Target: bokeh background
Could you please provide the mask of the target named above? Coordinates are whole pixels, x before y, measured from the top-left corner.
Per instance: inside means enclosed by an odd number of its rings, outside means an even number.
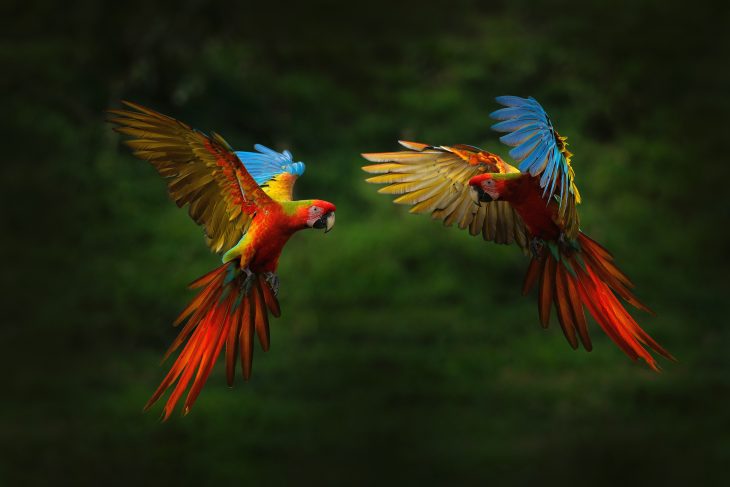
[[[728,7],[712,2],[453,1],[442,4],[426,2],[242,2],[226,5],[193,0],[173,2],[2,2],[2,116],[2,329],[3,394],[0,403],[0,482],[4,485],[150,485],[551,484],[556,483],[696,485],[726,480],[730,462],[730,324],[728,320],[728,110]],[[538,325],[535,297],[519,296],[526,260],[517,249],[492,245],[394,205],[364,182],[359,152],[395,150],[398,137],[438,144],[469,143],[506,155],[487,119],[497,94],[533,95],[540,100],[569,140],[584,201],[583,229],[613,251],[657,316],[639,316],[645,328],[680,359],[656,374],[626,358],[593,323],[594,352],[571,351],[555,323],[545,332]],[[283,317],[273,323],[271,352],[256,352],[253,380],[227,389],[221,368],[215,370],[191,415],[159,423],[160,406],[144,415],[141,408],[165,373],[158,360],[177,332],[170,323],[192,295],[184,285],[220,262],[206,249],[200,229],[167,199],[164,184],[149,165],[134,159],[105,122],[104,109],[118,106],[121,98],[146,104],[206,131],[216,130],[242,151],[257,142],[291,151],[308,165],[296,193],[336,202],[339,215],[334,233],[302,232],[290,241],[281,262]]]

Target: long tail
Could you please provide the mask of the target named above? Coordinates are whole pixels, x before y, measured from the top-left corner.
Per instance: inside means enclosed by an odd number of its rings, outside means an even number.
[[[185,325],[166,353],[163,362],[187,340],[169,372],[145,406],[146,411],[174,384],[174,388],[165,405],[163,420],[167,420],[192,380],[192,385],[184,402],[183,415],[189,412],[207,379],[224,344],[226,348],[226,371],[228,386],[233,384],[237,354],[240,354],[243,377],[247,381],[251,374],[253,351],[253,337],[255,332],[264,351],[269,349],[269,330],[268,311],[276,317],[280,317],[280,308],[275,294],[263,275],[252,274],[247,282],[247,274],[241,271],[237,263],[230,262],[219,267],[190,284],[190,289],[203,288],[175,321],[175,327],[187,319]]]
[[[579,233],[576,243],[573,247],[563,247],[549,243],[538,256],[531,261],[524,281],[523,294],[527,294],[537,280],[539,284],[539,297],[538,308],[542,327],[548,327],[552,303],[555,303],[558,318],[564,334],[572,347],[578,348],[578,337],[586,350],[591,350],[592,346],[586,324],[585,307],[608,336],[633,360],[641,358],[653,369],[658,371],[658,365],[647,347],[671,360],[676,360],[643,330],[623,306],[617,296],[639,309],[654,314],[636,298],[630,290],[634,285],[628,278],[613,262],[613,257],[607,250],[584,234]]]

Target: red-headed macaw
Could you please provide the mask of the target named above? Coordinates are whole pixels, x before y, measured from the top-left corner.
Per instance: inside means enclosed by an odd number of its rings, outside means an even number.
[[[362,154],[365,159],[377,163],[363,167],[367,173],[378,174],[367,182],[388,184],[378,192],[398,195],[396,203],[412,205],[411,213],[429,213],[449,226],[456,222],[460,228],[468,228],[472,235],[482,234],[484,239],[506,244],[515,242],[532,258],[524,281],[523,294],[528,292],[537,280],[539,284],[538,310],[541,326],[548,327],[552,304],[556,306],[558,320],[569,343],[575,350],[579,340],[588,351],[592,349],[584,312],[588,311],[612,340],[632,359],[642,358],[654,371],[659,369],[647,347],[669,359],[674,358],[643,330],[620,303],[617,296],[641,310],[650,311],[629,291],[633,284],[614,263],[610,253],[579,230],[577,209],[580,199],[565,138],[559,135],[545,111],[535,99],[502,95],[496,100],[505,107],[492,113],[491,117],[500,122],[491,127],[498,132],[508,132],[499,140],[513,147],[509,155],[519,162],[519,169],[507,163],[498,156],[468,145],[438,146],[400,141],[407,151]]]
[[[223,265],[194,281],[189,288],[203,288],[175,321],[175,326],[187,320],[185,325],[167,352],[166,358],[186,342],[171,369],[144,408],[150,408],[167,389],[175,385],[164,409],[164,420],[168,419],[179,399],[192,381],[182,411],[187,414],[195,401],[224,345],[227,381],[232,386],[237,354],[240,354],[243,377],[247,381],[251,374],[254,333],[264,351],[269,349],[269,313],[279,318],[277,265],[284,245],[296,231],[308,228],[331,230],[335,222],[335,204],[320,200],[292,201],[292,192],[295,181],[304,172],[304,163],[293,161],[290,152],[279,153],[260,145],[255,145],[257,152],[234,152],[221,136],[214,133],[208,136],[174,119],[134,103],[124,102],[128,110],[109,110],[117,132],[133,137],[125,142],[138,158],[149,161],[167,181],[169,194],[179,208],[187,204],[190,216],[204,227],[210,249],[223,255]]]

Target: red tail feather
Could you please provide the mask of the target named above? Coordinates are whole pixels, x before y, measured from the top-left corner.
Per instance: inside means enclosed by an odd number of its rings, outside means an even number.
[[[641,310],[652,312],[629,291],[634,285],[613,262],[613,257],[608,251],[581,232],[578,237],[578,250],[571,248],[559,248],[559,260],[546,248],[538,258],[532,261],[528,270],[523,291],[527,292],[536,280],[540,283],[539,296],[539,312],[542,325],[546,327],[549,321],[551,305],[555,303],[561,328],[572,347],[577,348],[577,336],[588,351],[592,348],[585,321],[584,308],[588,310],[607,335],[632,359],[642,358],[654,371],[659,369],[648,348],[671,360],[675,359],[644,331],[622,305],[617,296]]]
[[[174,324],[188,321],[165,355],[165,359],[188,340],[165,378],[145,406],[146,411],[174,384],[174,388],[165,405],[163,419],[167,420],[185,391],[192,382],[183,407],[183,414],[188,413],[201,391],[224,345],[226,346],[226,375],[229,386],[233,382],[236,355],[240,352],[243,375],[246,381],[250,377],[253,351],[252,342],[254,330],[258,334],[263,349],[268,351],[269,341],[268,312],[278,317],[280,313],[278,301],[263,275],[253,275],[250,281],[246,282],[246,276],[233,262],[225,264],[190,284],[191,288],[203,288],[185,309]]]

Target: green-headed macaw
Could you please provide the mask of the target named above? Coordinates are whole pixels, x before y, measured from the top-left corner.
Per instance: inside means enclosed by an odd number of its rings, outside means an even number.
[[[518,169],[494,154],[468,145],[438,146],[400,141],[407,151],[362,154],[364,158],[375,163],[362,168],[367,172],[377,175],[366,180],[371,183],[388,184],[378,192],[398,195],[396,203],[411,205],[411,213],[429,213],[449,226],[456,222],[460,228],[468,228],[472,235],[482,234],[484,239],[505,244],[516,243],[532,258],[524,281],[523,294],[528,292],[537,280],[539,284],[538,310],[542,327],[548,327],[552,304],[556,306],[558,320],[569,343],[575,350],[579,338],[586,350],[592,349],[584,312],[586,308],[610,338],[632,359],[642,358],[653,370],[659,369],[647,347],[669,359],[674,358],[643,330],[620,303],[617,296],[641,310],[650,311],[629,291],[634,285],[615,264],[610,253],[579,230],[577,209],[580,199],[565,137],[560,136],[540,104],[531,97],[500,96],[496,100],[505,107],[490,114],[500,122],[491,127],[496,131],[508,133],[499,140],[513,147],[509,155],[520,163]]]
[[[188,414],[224,345],[227,381],[232,386],[237,354],[240,354],[243,377],[247,381],[251,374],[254,333],[264,351],[269,349],[269,313],[279,318],[277,265],[284,245],[296,231],[308,228],[331,230],[335,221],[335,204],[320,200],[291,200],[295,180],[304,172],[304,163],[293,161],[290,152],[279,153],[260,145],[254,146],[258,152],[234,152],[221,136],[214,133],[208,136],[177,120],[136,104],[124,101],[127,109],[109,111],[116,131],[131,137],[126,143],[138,158],[149,161],[167,181],[169,194],[179,208],[188,205],[189,216],[203,226],[210,248],[223,255],[223,265],[194,281],[189,288],[203,288],[176,320],[175,325],[187,322],[166,353],[166,358],[185,343],[173,366],[144,408],[149,409],[167,389],[175,385],[164,408],[164,420],[168,418],[192,380],[192,385],[184,402],[183,413]]]

